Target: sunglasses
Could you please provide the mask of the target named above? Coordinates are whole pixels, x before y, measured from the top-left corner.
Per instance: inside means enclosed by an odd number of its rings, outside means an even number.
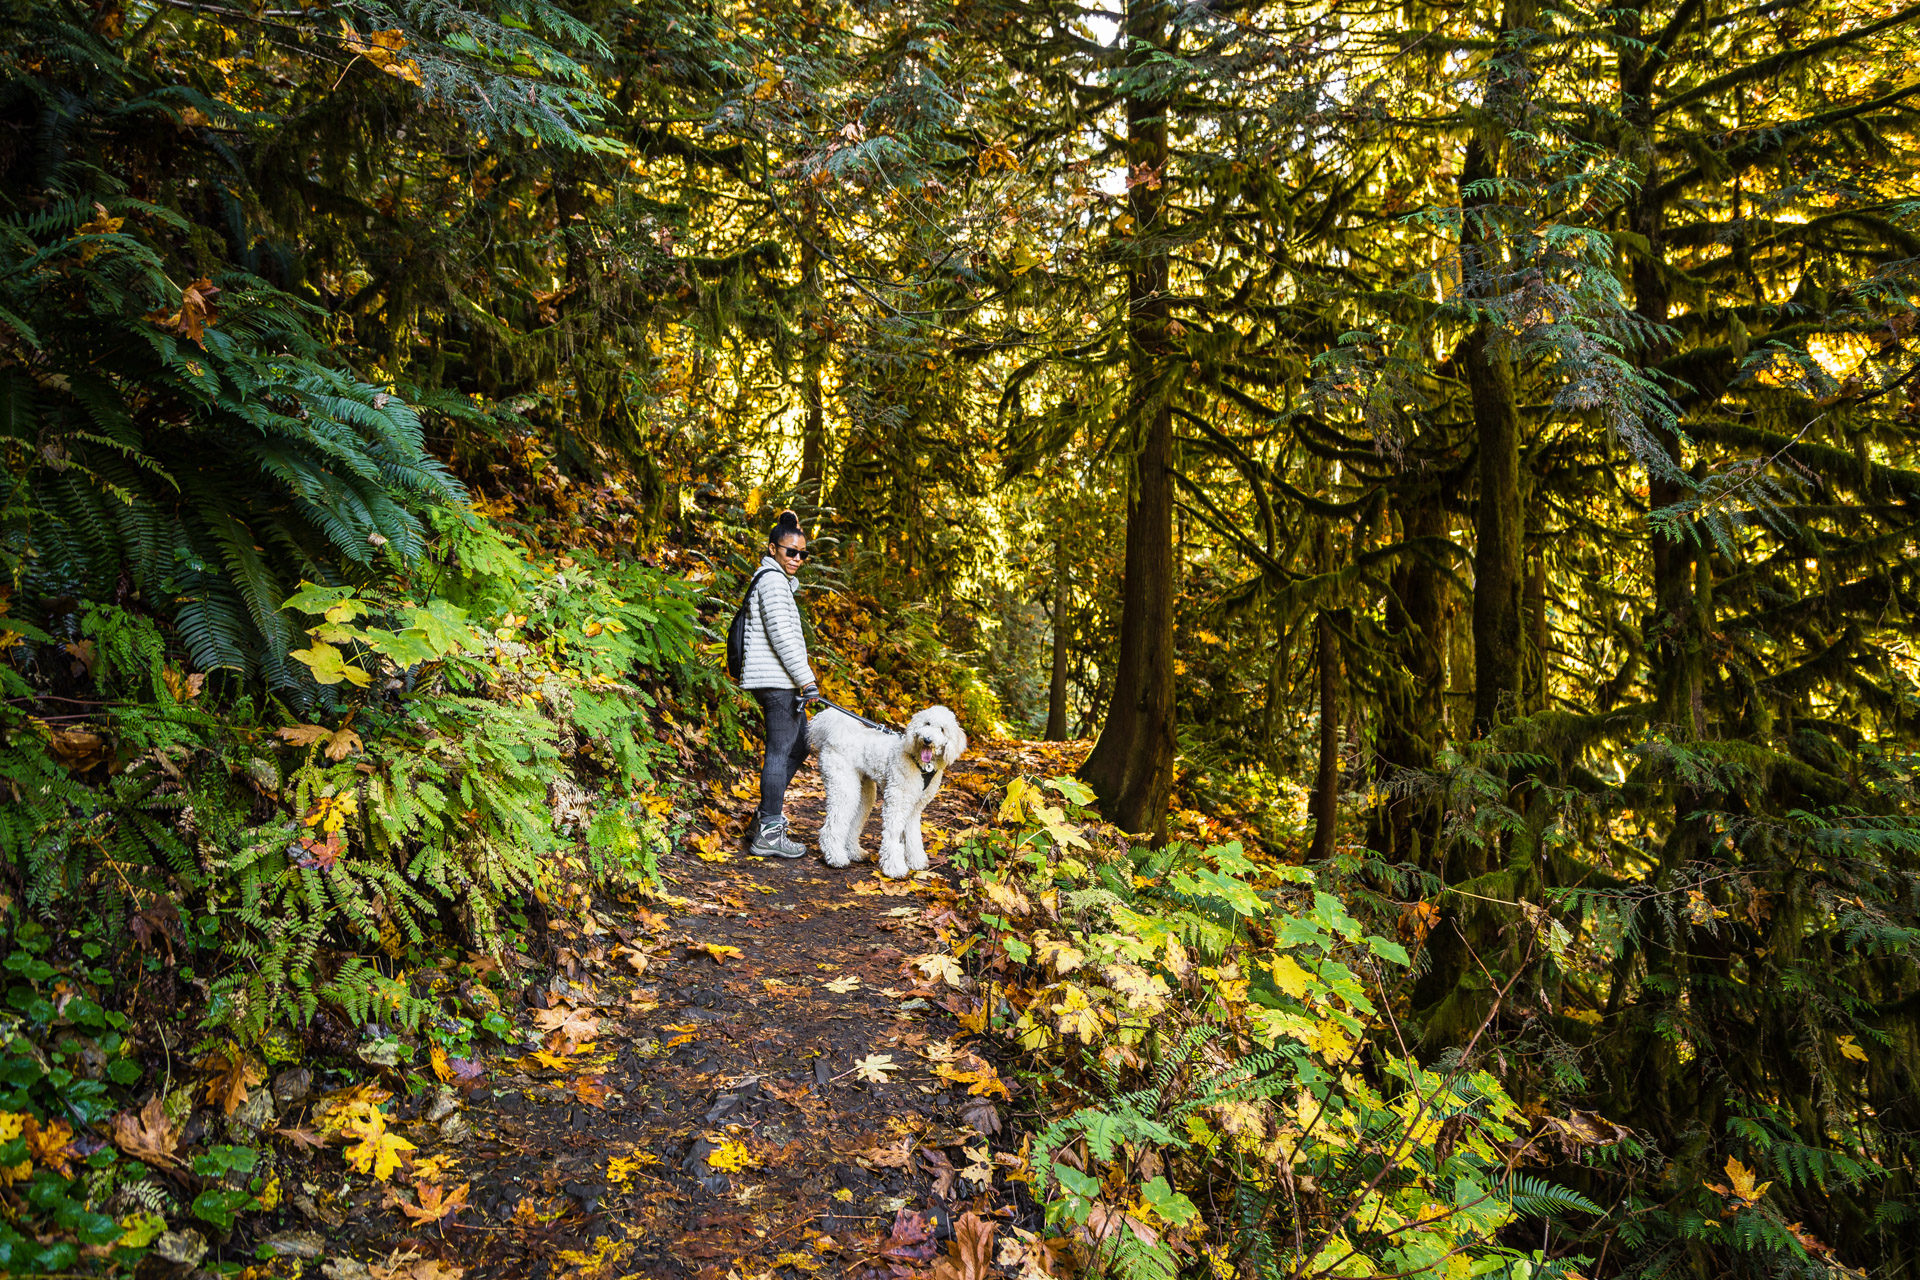
[[[805,548],[795,549],[775,544],[773,548],[776,554],[805,561],[810,557],[811,551]]]

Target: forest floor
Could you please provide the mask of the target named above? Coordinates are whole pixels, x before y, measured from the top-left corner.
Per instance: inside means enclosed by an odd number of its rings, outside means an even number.
[[[880,878],[871,861],[835,871],[813,854],[793,862],[745,858],[743,833],[758,794],[750,771],[709,783],[706,826],[661,863],[672,893],[634,907],[555,903],[549,925],[563,940],[551,978],[525,988],[523,1018],[546,1047],[485,1061],[485,1082],[464,1101],[451,1086],[399,1102],[396,1118],[444,1188],[465,1184],[464,1207],[430,1222],[442,1187],[421,1184],[417,1206],[393,1181],[307,1199],[327,1239],[324,1273],[336,1280],[522,1277],[609,1280],[633,1276],[739,1280],[819,1274],[855,1277],[923,1276],[932,1261],[969,1280],[985,1274],[995,1220],[1038,1226],[1017,1174],[1022,1138],[1006,1105],[935,1072],[982,1063],[960,1044],[954,993],[913,963],[966,935],[941,850],[960,832],[991,822],[1000,787],[1013,769],[1060,765],[1058,744],[996,743],[955,764],[925,819],[931,869],[900,882]],[[812,767],[795,779],[788,807],[795,835],[813,848],[824,799]],[[877,847],[877,811],[863,845]],[[320,1233],[286,1233],[314,1246]],[[342,1255],[347,1243],[373,1267]]]

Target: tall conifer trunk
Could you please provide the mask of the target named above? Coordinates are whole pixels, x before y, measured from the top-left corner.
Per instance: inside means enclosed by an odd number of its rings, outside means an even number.
[[[1309,808],[1314,827],[1309,856],[1309,860],[1318,861],[1332,856],[1337,824],[1340,771],[1339,737],[1340,641],[1329,613],[1321,609],[1316,618],[1318,656],[1319,698],[1318,770]]]
[[[1523,515],[1520,488],[1520,425],[1511,364],[1494,323],[1482,322],[1468,340],[1465,353],[1475,425],[1478,471],[1472,624],[1475,650],[1475,697],[1473,732],[1481,736],[1492,729],[1502,710],[1517,710],[1522,668]],[[1470,291],[1499,291],[1506,271],[1502,250],[1474,231],[1471,216],[1463,230],[1463,258]],[[1477,137],[1468,143],[1460,179],[1463,203],[1470,211],[1476,200],[1469,187],[1498,175],[1498,151]],[[1490,100],[1499,90],[1489,87]]]
[[[1173,539],[1173,428],[1171,407],[1156,384],[1166,342],[1168,257],[1163,247],[1136,257],[1129,278],[1130,414],[1135,417],[1140,440],[1128,506],[1120,642],[1113,691],[1100,737],[1080,772],[1101,800],[1106,817],[1125,830],[1164,838],[1176,753],[1173,628],[1177,570]],[[1134,179],[1129,198],[1135,238],[1163,237],[1164,184],[1169,151],[1165,101],[1138,91],[1127,100],[1128,160]],[[1166,9],[1160,0],[1137,0],[1129,8],[1126,26],[1128,62],[1143,68],[1166,42]]]
[[[1069,567],[1065,537],[1056,537],[1052,611],[1052,655],[1048,713],[1045,735],[1047,741],[1063,741],[1067,739],[1066,704],[1068,625],[1070,596]]]
[[[824,342],[816,330],[803,336],[803,381],[804,413],[802,432],[802,455],[799,478],[802,487],[809,489],[815,501],[822,500],[826,448],[822,378]],[[810,313],[804,320],[815,323],[819,322],[819,255],[814,243],[817,220],[814,201],[809,196],[806,207],[806,225],[808,233],[801,246],[802,286]]]

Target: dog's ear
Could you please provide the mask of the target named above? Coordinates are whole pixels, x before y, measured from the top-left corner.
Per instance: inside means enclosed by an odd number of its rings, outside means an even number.
[[[952,755],[955,760],[966,753],[969,743],[965,730],[959,724],[956,717],[954,724],[954,733],[956,741]]]

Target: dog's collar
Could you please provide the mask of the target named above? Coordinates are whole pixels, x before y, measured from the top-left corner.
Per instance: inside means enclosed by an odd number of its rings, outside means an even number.
[[[930,788],[932,782],[938,775],[940,771],[937,767],[933,769],[924,769],[920,770],[923,781],[923,791]]]

